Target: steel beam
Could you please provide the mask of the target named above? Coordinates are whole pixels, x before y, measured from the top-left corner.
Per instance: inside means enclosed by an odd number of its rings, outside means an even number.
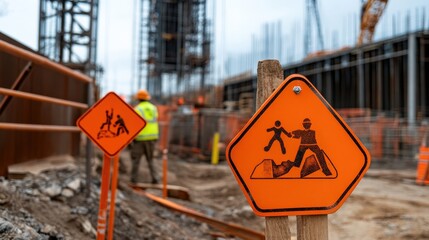
[[[417,61],[416,36],[413,32],[413,34],[409,34],[408,41],[408,77],[408,89],[407,96],[408,94],[407,114],[407,118],[409,125],[414,125],[416,122],[416,85],[417,81],[416,74],[417,68],[416,70]]]

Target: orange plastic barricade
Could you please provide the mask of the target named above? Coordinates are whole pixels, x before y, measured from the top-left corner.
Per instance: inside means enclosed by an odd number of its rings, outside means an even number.
[[[420,149],[419,155],[419,159],[417,169],[416,183],[422,185],[429,185],[429,147],[423,146],[421,146]]]

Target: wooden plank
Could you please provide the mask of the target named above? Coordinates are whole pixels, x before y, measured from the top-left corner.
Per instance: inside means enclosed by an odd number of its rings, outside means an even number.
[[[265,230],[265,234],[266,240],[273,240],[286,239],[290,240],[291,238],[291,234],[289,226],[289,220],[287,216],[285,217],[266,217],[265,220],[266,226]]]
[[[257,86],[256,107],[257,110],[271,94],[280,84],[284,79],[283,70],[278,60],[265,60],[258,62],[257,77]],[[284,217],[266,217],[265,219],[266,223],[265,236],[267,240],[281,239],[290,240],[291,236],[289,225],[288,216]]]
[[[65,169],[68,168],[73,169],[77,168],[75,161],[73,157],[69,155],[59,155],[55,156],[52,156],[48,158],[35,160],[14,164],[8,166],[8,179],[20,179],[24,178],[27,174],[37,175],[44,171],[51,170]]]

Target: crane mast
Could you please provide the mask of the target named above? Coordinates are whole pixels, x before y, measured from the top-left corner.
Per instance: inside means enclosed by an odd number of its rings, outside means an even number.
[[[372,42],[373,37],[376,26],[387,4],[388,0],[369,0],[364,2],[362,7],[360,32],[357,45],[359,45]]]

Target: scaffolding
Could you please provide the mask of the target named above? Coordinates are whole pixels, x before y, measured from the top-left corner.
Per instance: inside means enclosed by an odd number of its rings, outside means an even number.
[[[320,15],[317,0],[306,0],[306,13],[304,39],[304,56],[306,56],[310,54],[313,50],[312,42],[313,24],[312,18],[314,17],[314,21],[316,25],[317,34],[318,50],[324,50],[324,44],[322,31],[321,24]]]
[[[66,66],[84,73],[95,78],[98,71],[96,63],[97,46],[98,0],[40,0],[39,27],[38,51],[45,56]]]
[[[209,71],[210,49],[210,40],[208,28],[207,13],[207,4],[206,0],[140,0],[139,17],[139,23],[137,67],[137,88],[146,88],[157,101],[169,100],[168,97],[180,95],[185,96],[187,100],[195,100],[196,95],[202,95],[206,86],[206,78]]]

